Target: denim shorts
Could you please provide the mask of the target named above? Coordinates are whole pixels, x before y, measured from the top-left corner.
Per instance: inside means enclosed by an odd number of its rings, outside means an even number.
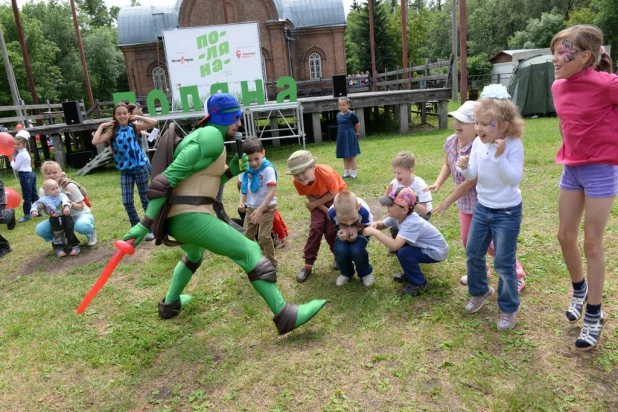
[[[559,187],[561,190],[580,191],[584,191],[585,196],[593,198],[615,197],[618,193],[618,166],[606,164],[589,164],[591,165],[573,166],[564,165]]]

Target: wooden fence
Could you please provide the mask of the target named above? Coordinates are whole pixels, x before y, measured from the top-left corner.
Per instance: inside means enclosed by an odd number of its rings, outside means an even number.
[[[452,70],[453,58],[452,56],[447,60],[431,63],[427,59],[425,65],[415,66],[407,68],[384,72],[376,75],[376,87],[381,91],[412,89],[443,88],[449,88],[452,84]]]
[[[59,123],[64,123],[64,113],[62,107],[62,103],[49,103],[49,100],[45,104],[29,105],[24,104],[8,106],[0,106],[0,123],[6,127],[11,129],[10,125],[20,123],[28,127],[32,127],[29,123],[35,124],[42,123],[50,124]],[[86,116],[87,113],[85,109],[84,101],[80,99],[79,104],[82,115]],[[5,117],[6,112],[12,112],[13,115]]]

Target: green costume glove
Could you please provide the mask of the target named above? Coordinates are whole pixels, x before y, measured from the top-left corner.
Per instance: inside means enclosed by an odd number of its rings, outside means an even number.
[[[229,164],[229,169],[233,176],[237,176],[241,173],[249,170],[248,157],[246,153],[243,154],[239,161],[238,155],[236,153]]]
[[[142,242],[147,234],[148,234],[149,230],[140,223],[134,226],[123,236],[123,240],[135,239],[133,246],[136,247]]]

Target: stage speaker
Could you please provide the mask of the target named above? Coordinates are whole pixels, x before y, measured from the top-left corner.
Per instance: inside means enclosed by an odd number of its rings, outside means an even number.
[[[347,96],[347,86],[346,75],[334,75],[336,76],[332,76],[333,90],[333,96],[336,97]]]
[[[66,125],[82,124],[84,120],[80,108],[79,101],[69,101],[67,102],[63,102],[62,105]]]
[[[75,152],[71,153],[71,163],[74,168],[79,169],[80,169],[87,165],[93,157],[92,152],[88,151],[83,151],[85,152]]]

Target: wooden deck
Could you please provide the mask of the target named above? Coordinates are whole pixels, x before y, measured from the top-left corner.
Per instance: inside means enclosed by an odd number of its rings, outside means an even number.
[[[361,124],[361,137],[365,137],[365,127],[364,110],[357,110],[363,108],[392,106],[400,121],[399,131],[403,134],[408,133],[409,129],[408,119],[411,110],[417,103],[437,102],[438,107],[439,127],[444,130],[447,126],[447,103],[451,96],[451,88],[436,88],[432,89],[400,90],[354,93],[348,96],[352,102],[352,108],[358,116]],[[98,119],[89,119],[80,124],[68,125],[61,123],[27,128],[31,135],[50,136],[55,150],[55,160],[65,168],[71,155],[71,149],[65,146],[61,135],[68,139],[70,133],[77,134],[81,143],[82,150],[94,150],[91,141],[91,133],[95,131],[101,123],[108,122],[112,118],[102,118]],[[338,111],[338,98],[331,96],[300,97],[298,101],[302,104],[304,114],[311,116],[313,128],[313,136],[311,136],[315,142],[321,142],[322,138],[320,118],[321,113]],[[203,112],[175,112],[165,115],[155,116],[158,121],[185,119],[195,121],[203,116]],[[46,146],[43,150],[45,159],[50,157]],[[35,160],[39,160],[38,152],[35,156]]]
[[[451,97],[451,88],[437,88],[433,89],[401,90],[355,93],[348,96],[351,100],[351,107],[359,118],[361,126],[361,137],[365,137],[365,128],[364,111],[358,108],[394,106],[395,112],[399,114],[399,130],[401,134],[407,134],[409,130],[408,120],[412,105],[434,101],[438,102],[439,129],[447,129],[447,107],[448,101]],[[314,133],[313,139],[316,143],[322,141],[320,121],[320,112],[338,111],[338,98],[330,96],[299,98],[305,114],[311,113]]]

